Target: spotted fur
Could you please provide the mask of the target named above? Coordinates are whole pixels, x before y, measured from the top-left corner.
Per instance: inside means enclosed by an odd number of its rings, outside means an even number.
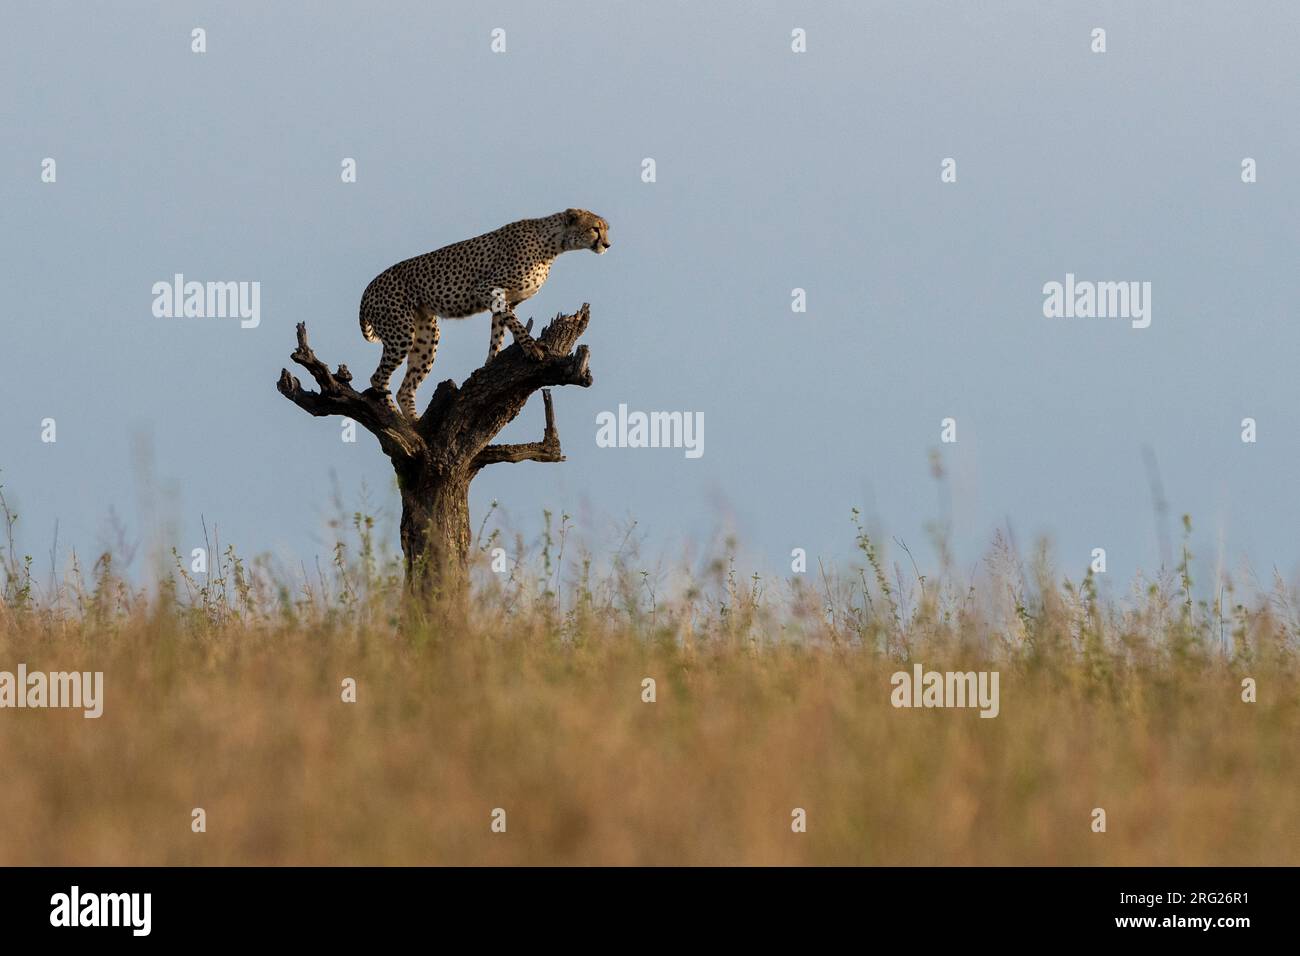
[[[542,359],[542,349],[514,315],[514,307],[537,293],[546,280],[555,258],[563,252],[585,249],[601,254],[610,247],[606,220],[582,209],[570,209],[544,218],[520,220],[485,234],[395,264],[371,281],[360,300],[360,326],[366,340],[383,342],[381,363],[371,379],[371,386],[387,392],[392,374],[404,359],[408,368],[398,391],[398,404],[408,418],[415,419],[415,392],[431,370],[439,342],[439,320],[463,318],[487,311],[492,317],[488,362],[500,351],[506,328],[531,358]]]

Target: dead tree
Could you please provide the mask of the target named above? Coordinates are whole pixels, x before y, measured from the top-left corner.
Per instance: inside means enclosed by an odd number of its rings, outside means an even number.
[[[308,346],[305,323],[297,325],[297,346],[290,358],[310,372],[320,391],[303,390],[298,379],[282,368],[277,386],[280,393],[313,416],[345,415],[375,435],[396,471],[402,506],[400,533],[408,586],[417,591],[458,589],[465,582],[471,539],[468,493],[470,482],[485,465],[526,461],[563,462],[549,386],[592,385],[588,346],[573,347],[589,324],[589,306],[585,303],[576,314],[557,316],[536,339],[544,352],[540,360],[529,357],[517,343],[501,351],[494,360],[473,372],[459,388],[451,379],[440,382],[423,414],[413,422],[401,414],[387,393],[371,388],[359,393],[350,385],[352,376],[344,364],[332,373]],[[496,436],[521,411],[530,395],[540,388],[544,395],[545,427],[541,441],[519,444],[490,444]]]

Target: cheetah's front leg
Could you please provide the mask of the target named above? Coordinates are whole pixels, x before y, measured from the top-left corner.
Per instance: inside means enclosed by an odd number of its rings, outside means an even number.
[[[499,329],[499,325],[509,329],[516,343],[534,360],[539,361],[545,357],[545,351],[512,312],[506,312],[493,314],[493,339],[489,354],[489,360],[494,357],[499,347],[503,334]]]
[[[485,364],[490,363],[499,353],[504,337],[505,325],[503,313],[493,312],[492,316],[489,348]]]

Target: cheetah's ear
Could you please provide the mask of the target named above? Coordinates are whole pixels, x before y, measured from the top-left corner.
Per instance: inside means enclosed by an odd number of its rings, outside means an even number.
[[[567,225],[574,225],[580,220],[580,210],[574,208],[570,208],[565,211],[565,220]]]

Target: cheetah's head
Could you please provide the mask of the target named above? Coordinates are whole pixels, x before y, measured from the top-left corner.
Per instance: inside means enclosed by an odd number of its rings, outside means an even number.
[[[564,212],[564,222],[563,247],[566,251],[588,249],[598,254],[603,254],[611,245],[608,238],[608,223],[601,217],[587,210],[570,208]]]

